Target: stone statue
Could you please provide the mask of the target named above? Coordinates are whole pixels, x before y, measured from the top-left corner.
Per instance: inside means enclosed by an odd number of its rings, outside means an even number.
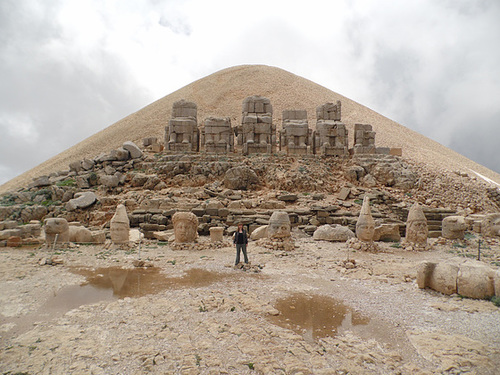
[[[206,153],[215,153],[220,154],[232,152],[234,151],[234,138],[233,131],[231,127],[231,122],[229,117],[219,118],[210,117],[205,119],[204,126],[201,133],[201,144],[204,145]]]
[[[428,231],[427,220],[425,216],[421,206],[416,202],[410,209],[408,215],[406,226],[406,242],[415,244],[420,247],[425,247],[427,244]]]
[[[355,124],[354,129],[354,154],[376,154],[375,139],[375,133],[372,129],[372,125],[366,124]]]
[[[197,232],[198,228],[198,219],[194,213],[188,212],[178,212],[173,215],[172,220],[174,228],[175,240],[176,243],[186,243],[195,242],[197,238],[198,234]]]
[[[129,242],[129,236],[130,224],[126,209],[123,204],[118,204],[115,214],[111,220],[110,225],[110,233],[111,239],[114,244],[125,244]]]
[[[272,116],[273,112],[270,100],[261,96],[252,96],[244,99],[242,107],[242,123],[240,127],[235,129],[237,137],[238,144],[242,146],[244,155],[258,153],[273,153],[276,142],[276,128],[272,121]]]
[[[359,240],[366,242],[372,242],[374,237],[375,229],[375,223],[373,218],[371,214],[371,211],[369,203],[369,197],[365,195],[360,213],[358,220],[356,224],[356,235]]]
[[[308,154],[308,147],[310,144],[310,132],[307,119],[307,110],[284,110],[282,116],[282,129],[280,132],[280,151],[286,148],[287,154],[290,155],[304,155]]]
[[[341,121],[341,102],[337,100],[336,104],[331,103],[327,103],[321,106],[317,107],[316,112],[317,118],[316,129],[313,135],[313,150],[315,154],[335,156],[348,156],[348,132],[345,125]]]
[[[173,103],[172,117],[165,129],[165,147],[167,151],[195,152],[199,151],[199,131],[197,125],[197,106],[195,103],[182,100]]]
[[[267,231],[268,238],[273,239],[280,239],[287,238],[291,237],[291,225],[289,217],[287,213],[283,211],[276,211],[271,215],[268,226]]]
[[[57,234],[57,244],[65,243],[69,242],[69,225],[66,219],[62,218],[49,218],[44,220],[44,228],[46,243],[47,247],[53,245],[55,240]]]
[[[500,213],[493,213],[495,214],[490,214],[486,216],[483,220],[481,224],[481,234],[486,237],[500,237]]]

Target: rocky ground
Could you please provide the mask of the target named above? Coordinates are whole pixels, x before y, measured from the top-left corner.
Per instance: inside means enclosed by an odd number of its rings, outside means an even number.
[[[427,252],[405,252],[396,244],[380,243],[380,253],[366,253],[347,250],[344,243],[318,242],[300,232],[295,232],[296,249],[289,252],[272,251],[253,242],[249,243],[249,254],[252,265],[247,271],[233,268],[234,251],[230,243],[222,247],[200,246],[204,250],[173,250],[167,243],[147,242],[132,248],[77,246],[52,251],[38,248],[1,248],[0,253],[0,354],[0,369],[3,374],[136,374],[150,373],[209,374],[422,374],[445,373],[496,374],[500,365],[500,309],[489,301],[467,299],[419,289],[416,284],[416,265],[423,260],[439,261],[454,258],[464,261],[475,256],[476,248],[473,238],[465,242],[442,241]],[[498,241],[490,241],[483,250],[483,260],[497,269],[500,264],[500,249]],[[63,261],[59,266],[39,265],[39,258],[49,258],[55,255]],[[139,256],[150,268],[139,276],[133,274]],[[95,285],[87,296],[80,284]],[[208,237],[201,237],[200,241],[208,245]]]

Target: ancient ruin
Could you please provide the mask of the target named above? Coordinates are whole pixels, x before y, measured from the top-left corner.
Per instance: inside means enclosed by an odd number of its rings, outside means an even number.
[[[311,153],[310,147],[312,139],[312,130],[309,129],[306,110],[285,110],[282,114],[282,129],[280,132],[280,151],[286,151],[288,155],[305,155]]]
[[[233,130],[231,126],[231,122],[229,117],[221,118],[210,117],[205,119],[204,126],[201,130],[201,145],[203,146],[206,153],[224,154],[229,153],[234,151],[234,137]]]
[[[242,107],[242,121],[241,126],[236,129],[237,141],[238,145],[242,146],[242,151],[244,155],[263,153],[271,153],[275,151],[276,137],[276,127],[272,120],[273,110],[269,99],[259,96],[247,97],[243,102]]]
[[[313,135],[313,145],[314,153],[317,154],[327,156],[348,156],[348,132],[346,126],[341,121],[341,102],[337,100],[336,104],[330,103],[324,104],[316,108],[316,116],[317,120],[316,125],[316,129]]]
[[[189,212],[176,212],[172,217],[172,222],[174,227],[175,241],[177,243],[190,243],[195,242],[198,236],[197,230],[198,228],[198,218],[193,213]]]
[[[45,233],[45,240],[47,247],[53,246],[54,243],[61,244],[69,242],[69,226],[67,220],[63,218],[49,218],[45,219],[43,228]]]
[[[424,214],[421,206],[417,202],[410,209],[408,215],[406,226],[406,234],[405,239],[406,243],[414,249],[427,249],[427,243],[428,231],[427,220]]]
[[[373,239],[375,228],[375,223],[373,218],[371,214],[370,205],[368,196],[365,196],[363,200],[362,206],[356,226],[356,237],[360,240],[365,242],[369,242],[373,241]]]
[[[197,122],[197,106],[195,103],[182,100],[173,103],[172,113],[172,117],[169,121],[168,126],[165,127],[165,148],[167,151],[180,152],[195,152],[199,151],[199,132]]]
[[[375,139],[375,133],[372,129],[372,125],[366,124],[354,124],[354,154],[376,154]]]
[[[130,224],[126,209],[123,204],[119,204],[113,217],[110,222],[110,233],[111,239],[114,244],[125,244],[129,242],[129,236]]]
[[[494,214],[490,214],[485,217],[481,224],[481,232],[484,236],[489,237],[500,237],[500,213],[496,213]]]

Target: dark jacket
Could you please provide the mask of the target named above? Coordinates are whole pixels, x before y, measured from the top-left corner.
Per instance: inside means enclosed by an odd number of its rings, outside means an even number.
[[[243,229],[241,233],[237,231],[236,231],[234,235],[233,242],[235,244],[247,244],[248,242],[248,238],[247,233],[245,229]]]

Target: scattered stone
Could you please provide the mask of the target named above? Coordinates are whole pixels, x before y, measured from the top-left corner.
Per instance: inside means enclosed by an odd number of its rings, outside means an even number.
[[[321,240],[334,242],[336,241],[340,242],[344,242],[351,238],[355,238],[355,234],[347,227],[335,224],[330,225],[326,224],[319,227],[314,231],[313,238],[315,240]]]
[[[123,143],[122,147],[130,153],[130,157],[133,159],[141,158],[143,156],[143,152],[140,149],[135,143],[130,141],[127,141]]]
[[[65,207],[67,211],[73,211],[79,208],[86,208],[90,206],[96,202],[97,200],[97,196],[92,192],[80,192],[75,194],[73,199],[72,199],[67,202]]]
[[[295,194],[282,194],[277,197],[278,201],[279,200],[287,202],[295,202],[298,198],[299,197]]]
[[[338,199],[343,201],[347,199],[348,199],[349,195],[351,191],[351,189],[347,187],[343,187],[340,191],[338,197]]]
[[[375,227],[373,241],[382,241],[399,242],[401,239],[400,232],[398,224],[382,224]]]

